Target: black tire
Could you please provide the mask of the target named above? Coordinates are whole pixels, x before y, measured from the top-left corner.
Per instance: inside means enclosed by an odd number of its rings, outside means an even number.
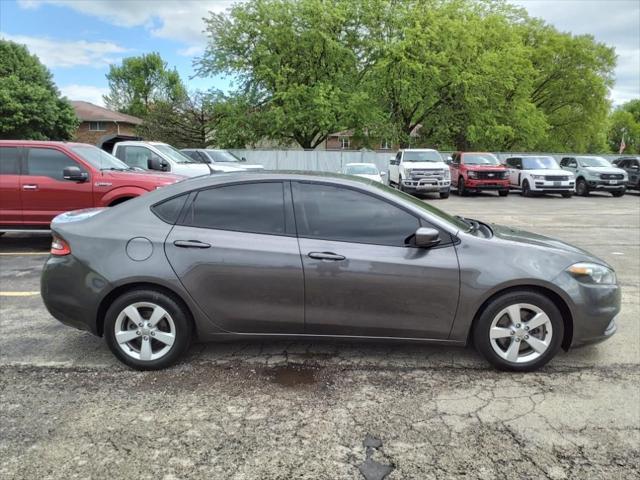
[[[509,195],[509,190],[499,190],[498,193],[500,197],[505,197]]]
[[[522,189],[521,191],[523,196],[526,197],[532,197],[533,195],[530,188],[528,180],[525,179],[522,184]]]
[[[589,196],[590,192],[588,186],[586,182],[583,178],[579,178],[577,181],[576,186],[576,194],[580,196],[585,196],[583,197]]]
[[[457,187],[458,194],[461,196],[467,196],[468,192],[465,186],[465,182],[463,177],[459,177]]]
[[[173,297],[159,291],[150,289],[134,289],[118,297],[111,305],[107,311],[104,324],[104,335],[108,346],[114,355],[123,363],[137,370],[157,370],[166,368],[175,363],[187,350],[190,344],[192,336],[192,326],[190,315],[182,304]],[[162,357],[152,360],[142,360],[134,358],[125,352],[116,340],[116,323],[119,315],[125,308],[137,303],[150,303],[162,307],[170,316],[175,328],[175,339],[169,349]],[[149,337],[149,344],[153,343],[158,350],[163,344]],[[161,320],[158,325],[161,326],[161,322],[166,322],[166,320]]]
[[[449,198],[450,194],[450,191],[448,190],[445,192],[440,192],[439,195],[441,199],[445,199]]]
[[[573,196],[573,192],[564,192],[561,194],[563,198],[571,198]]]
[[[557,353],[561,346],[564,333],[564,325],[561,313],[556,305],[546,296],[540,293],[524,291],[512,291],[501,295],[490,301],[475,322],[472,329],[473,342],[477,350],[484,356],[486,360],[499,370],[522,372],[534,371],[540,368],[550,361]],[[489,332],[494,319],[503,309],[516,304],[529,304],[539,308],[548,316],[552,329],[551,338],[545,351],[533,360],[520,363],[511,362],[498,355],[492,346]],[[523,339],[522,344],[527,348],[531,348],[527,345]],[[515,341],[515,336],[510,341]]]
[[[613,197],[614,197],[618,198],[623,196],[625,194],[625,190],[623,190],[619,191],[611,192]]]
[[[400,175],[399,175],[398,179],[397,188],[402,192],[404,192],[404,189],[402,185],[402,179]]]

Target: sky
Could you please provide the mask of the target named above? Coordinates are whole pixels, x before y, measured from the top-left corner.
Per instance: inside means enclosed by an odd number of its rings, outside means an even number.
[[[84,100],[103,105],[102,97],[108,90],[105,75],[110,64],[119,63],[123,58],[158,51],[171,68],[175,66],[190,90],[217,88],[225,91],[232,87],[231,80],[223,77],[209,78],[195,77],[193,58],[202,54],[206,41],[203,17],[208,16],[208,11],[221,12],[233,4],[235,0],[0,0],[0,37],[24,44],[50,69],[62,94],[73,100]],[[613,103],[618,104],[640,97],[640,0],[511,0],[511,2],[526,8],[530,15],[541,18],[561,30],[577,34],[591,34],[599,41],[615,47],[618,55],[615,85],[610,94]]]

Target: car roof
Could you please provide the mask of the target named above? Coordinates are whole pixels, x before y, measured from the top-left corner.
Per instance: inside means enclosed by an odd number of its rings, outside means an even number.
[[[401,151],[405,151],[426,152],[438,152],[439,154],[438,150],[434,149],[422,148],[409,148],[405,149],[401,149]]]
[[[85,143],[76,142],[54,141],[49,141],[27,140],[0,140],[0,145],[9,145],[32,146],[64,146],[68,147],[73,146],[91,146],[95,147],[96,146],[91,144]]]

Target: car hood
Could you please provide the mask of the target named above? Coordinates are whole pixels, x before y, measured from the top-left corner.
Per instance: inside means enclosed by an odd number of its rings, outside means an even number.
[[[375,181],[380,182],[382,181],[381,176],[378,174],[355,174],[355,176],[359,177],[364,178]]]
[[[443,162],[403,162],[402,166],[406,169],[448,169],[448,165]]]
[[[184,176],[168,173],[132,170],[128,170],[126,171],[103,171],[103,178],[111,178],[111,179],[125,182],[140,183],[147,183],[161,185],[171,184],[179,181],[185,178]]]
[[[507,169],[506,166],[502,165],[469,165],[465,164],[466,168],[471,171],[504,171]]]
[[[558,175],[567,176],[571,177],[574,176],[572,172],[567,170],[559,169],[529,169],[527,170],[522,170],[533,175],[548,175],[553,176]]]
[[[600,173],[611,174],[625,174],[625,170],[615,167],[585,167],[584,169],[588,172],[593,173],[602,174]]]
[[[595,256],[589,252],[580,248],[557,239],[534,233],[502,225],[490,224],[495,237],[501,240],[520,245],[521,246],[541,247],[555,250],[559,253],[567,254],[574,257],[576,262],[581,261],[590,261],[604,265],[609,266],[605,261]]]

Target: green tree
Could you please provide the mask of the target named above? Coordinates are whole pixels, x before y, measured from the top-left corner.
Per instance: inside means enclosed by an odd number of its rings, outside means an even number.
[[[640,153],[640,100],[632,100],[615,109],[612,113],[609,119],[609,126],[607,142],[610,152],[619,153],[620,145],[624,136],[624,142],[626,147],[623,153],[627,154]]]
[[[144,117],[148,114],[153,103],[158,102],[181,103],[187,95],[185,87],[177,71],[169,69],[166,63],[158,53],[150,53],[135,57],[124,58],[121,65],[111,65],[109,72],[106,76],[109,84],[109,94],[104,96],[105,105],[112,109],[135,116]]]
[[[0,138],[5,139],[67,140],[72,138],[79,123],[73,109],[66,99],[61,97],[52,79],[51,74],[35,55],[31,55],[25,46],[10,41],[0,40]]]
[[[599,151],[603,149],[609,108],[608,93],[613,84],[613,71],[617,62],[614,49],[596,41],[589,35],[574,36],[568,33],[563,33],[539,20],[527,21],[523,29],[523,37],[531,53],[531,60],[535,70],[534,85],[531,95],[531,100],[538,110],[544,114],[548,125],[548,132],[533,148],[555,151],[564,151],[585,152],[591,150]]]
[[[251,114],[251,125],[262,129],[257,135],[283,142],[297,142],[302,148],[315,148],[331,133],[351,126],[365,124],[371,103],[366,91],[360,87],[366,65],[358,55],[360,39],[358,3],[347,0],[256,0],[237,4],[228,13],[212,14],[206,21],[210,39],[207,50],[197,64],[200,75],[230,74],[236,77],[238,84],[231,106],[245,105]]]
[[[218,92],[197,92],[186,96],[179,101],[170,101],[160,100],[151,104],[143,124],[138,127],[137,133],[147,139],[166,142],[178,148],[205,148],[213,143],[217,126],[219,122],[219,115],[216,109],[218,98],[222,95]]]

